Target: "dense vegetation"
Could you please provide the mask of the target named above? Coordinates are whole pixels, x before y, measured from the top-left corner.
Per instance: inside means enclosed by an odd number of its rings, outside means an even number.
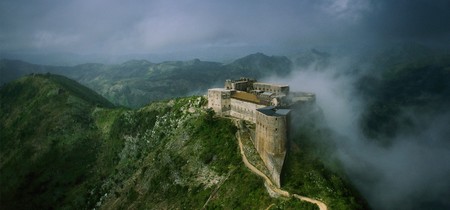
[[[51,75],[36,75],[21,79],[0,89],[0,141],[1,166],[0,186],[0,196],[2,207],[10,209],[32,209],[36,208],[47,209],[56,208],[70,204],[76,206],[86,202],[88,188],[94,181],[91,177],[98,149],[102,146],[102,138],[95,128],[95,123],[90,114],[95,107],[113,107],[110,103],[94,92],[64,77]]]
[[[93,92],[64,77],[49,74],[29,76],[6,85],[0,89],[1,104],[0,109],[0,153],[0,204],[2,209],[49,209],[122,208],[155,209],[177,208],[186,209],[198,209],[205,205],[206,209],[232,209],[241,208],[264,209],[272,205],[271,209],[318,209],[315,205],[292,199],[277,199],[269,197],[260,178],[252,173],[242,164],[235,136],[236,127],[228,120],[215,117],[213,113],[203,108],[206,101],[203,97],[190,97],[152,103],[137,110],[116,108]],[[290,183],[300,182],[298,177],[288,175],[284,178]],[[308,170],[319,170],[314,163]],[[346,185],[339,185],[340,190],[345,190]],[[299,193],[310,193],[304,190]]]

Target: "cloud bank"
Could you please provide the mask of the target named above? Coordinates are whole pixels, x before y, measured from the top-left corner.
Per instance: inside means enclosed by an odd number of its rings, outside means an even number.
[[[68,1],[45,0],[41,1],[7,0],[0,2],[0,53],[22,53],[26,52],[47,53],[63,52],[83,54],[100,54],[179,53],[193,57],[208,55],[212,57],[219,54],[240,55],[260,51],[271,54],[290,52],[314,47],[318,48],[350,46],[362,46],[401,40],[411,40],[437,44],[450,43],[449,1],[443,0],[428,1],[414,0],[391,1],[387,0],[374,1],[370,0],[325,0],[239,1],[235,0],[223,1],[190,0],[186,1],[140,0],[123,1],[117,0],[90,0]]]

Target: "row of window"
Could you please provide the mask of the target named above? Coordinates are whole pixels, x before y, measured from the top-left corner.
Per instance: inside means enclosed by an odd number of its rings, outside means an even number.
[[[278,93],[279,93],[282,91],[280,90],[271,89],[261,88],[259,87],[255,89],[260,90],[267,92]]]
[[[233,105],[230,107],[234,110],[238,112],[248,112],[246,113],[251,112],[253,115],[254,113],[254,109],[249,109],[238,106]]]
[[[258,121],[257,124],[257,125],[266,131],[267,131],[269,126],[267,126],[262,123]],[[279,130],[276,128],[272,131],[276,132]]]

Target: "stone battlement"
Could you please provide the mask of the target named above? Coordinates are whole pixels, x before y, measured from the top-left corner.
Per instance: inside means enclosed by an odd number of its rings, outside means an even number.
[[[280,175],[286,153],[286,147],[288,139],[289,116],[291,111],[298,105],[305,103],[310,103],[315,101],[315,95],[311,93],[307,93],[297,92],[291,93],[288,85],[282,85],[258,82],[254,79],[244,78],[237,80],[226,80],[223,88],[214,88],[208,90],[208,107],[213,109],[218,115],[225,116],[230,116],[252,122],[256,125],[254,140],[254,145],[263,161],[270,172],[271,177],[276,185],[280,188]]]

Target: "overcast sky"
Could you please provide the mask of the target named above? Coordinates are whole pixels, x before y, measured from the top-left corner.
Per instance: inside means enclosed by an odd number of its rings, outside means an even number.
[[[0,5],[0,53],[18,53],[31,52],[44,53],[67,52],[81,54],[117,54],[150,53],[156,54],[173,53],[193,53],[192,57],[201,52],[213,55],[222,51],[250,53],[256,51],[261,51],[269,54],[313,48],[368,45],[381,42],[402,40],[415,41],[440,45],[450,45],[450,0],[273,0],[249,1],[233,0],[222,1],[207,0],[96,0],[1,0]]]

